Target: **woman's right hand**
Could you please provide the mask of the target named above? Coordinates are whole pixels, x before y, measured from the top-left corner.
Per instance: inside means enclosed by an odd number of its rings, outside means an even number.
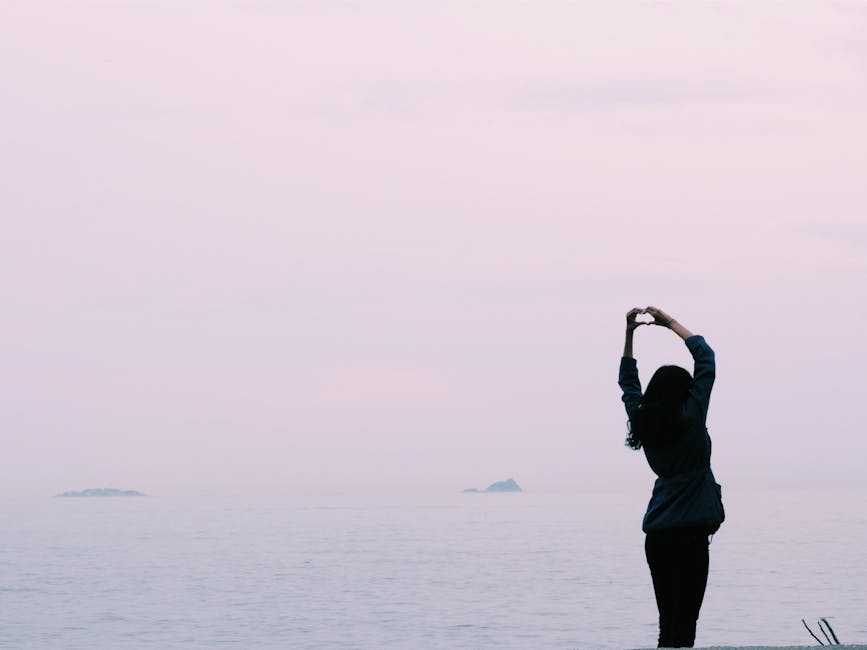
[[[685,340],[693,335],[692,332],[682,325],[668,314],[662,310],[652,306],[648,306],[644,311],[654,317],[654,320],[652,324],[668,328]]]
[[[671,325],[674,320],[672,317],[662,310],[652,306],[648,306],[644,311],[649,314],[654,318],[653,325],[668,327]]]
[[[640,314],[647,313],[645,309],[635,307],[631,309],[626,315],[626,329],[627,333],[632,333],[638,327],[648,323],[636,321],[636,316]]]

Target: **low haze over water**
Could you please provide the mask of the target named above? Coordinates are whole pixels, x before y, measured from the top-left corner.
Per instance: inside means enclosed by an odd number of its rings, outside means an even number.
[[[156,648],[623,648],[655,645],[656,613],[640,527],[646,492],[565,494],[446,494],[438,496],[197,499],[158,498],[25,499],[0,502],[4,531],[0,551],[0,647],[47,649]],[[867,642],[865,611],[867,518],[866,491],[727,491],[729,518],[711,544],[711,574],[696,644],[808,644],[812,641],[799,620],[828,616],[842,642]]]

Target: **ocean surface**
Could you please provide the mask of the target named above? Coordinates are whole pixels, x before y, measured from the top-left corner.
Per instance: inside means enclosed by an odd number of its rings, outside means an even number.
[[[439,496],[266,498],[49,498],[0,501],[0,647],[19,650],[174,648],[314,649],[357,648],[626,648],[655,646],[656,612],[639,523],[648,493],[626,492],[571,494],[448,494]],[[815,644],[800,621],[828,617],[842,643],[867,643],[867,491],[726,491],[727,521],[712,541],[709,585],[699,624],[697,645]]]

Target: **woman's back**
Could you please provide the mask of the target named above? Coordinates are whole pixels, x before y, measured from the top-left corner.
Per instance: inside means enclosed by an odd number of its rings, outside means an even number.
[[[641,444],[651,469],[658,477],[641,527],[646,533],[678,527],[701,527],[713,532],[718,529],[724,518],[720,497],[720,490],[710,469],[711,441],[706,428],[706,420],[711,392],[715,377],[715,354],[703,337],[690,334],[684,340],[695,362],[692,386],[683,405],[679,420],[681,429],[670,443],[661,445]],[[624,356],[621,361],[619,381],[627,414],[631,417],[641,404],[642,394],[635,358]]]

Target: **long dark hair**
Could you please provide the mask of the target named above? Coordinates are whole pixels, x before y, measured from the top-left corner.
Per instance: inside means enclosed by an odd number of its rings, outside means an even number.
[[[679,436],[684,428],[681,421],[683,406],[692,387],[693,379],[689,372],[682,367],[671,365],[665,365],[657,369],[650,381],[639,403],[630,413],[629,432],[626,442],[627,446],[637,450],[644,446],[651,448],[661,448],[671,445]]]

